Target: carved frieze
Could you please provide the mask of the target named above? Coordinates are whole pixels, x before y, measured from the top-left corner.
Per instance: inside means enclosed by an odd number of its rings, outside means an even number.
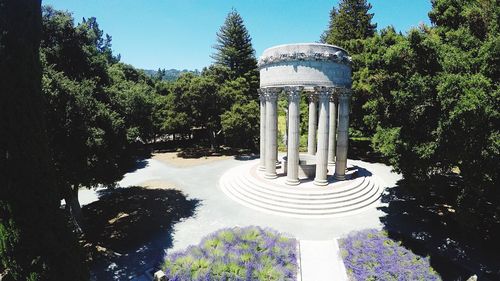
[[[258,63],[258,67],[262,67],[266,65],[280,62],[295,61],[308,61],[306,60],[314,61],[329,61],[342,64],[350,65],[352,62],[352,58],[343,51],[339,50],[334,53],[328,52],[307,52],[309,53],[301,52],[285,53],[263,56],[259,59]]]

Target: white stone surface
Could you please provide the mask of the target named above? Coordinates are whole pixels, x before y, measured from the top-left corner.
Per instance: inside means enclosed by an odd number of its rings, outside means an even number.
[[[299,163],[300,127],[300,91],[296,90],[290,90],[288,94],[289,101],[288,120],[288,132],[289,136],[288,141],[288,154],[287,163],[288,167],[287,172],[287,183],[291,185],[299,184],[299,172],[298,167]]]
[[[301,275],[302,281],[346,281],[348,280],[344,264],[340,255],[340,252],[337,240],[325,240],[321,241],[307,240],[300,240]]]
[[[327,177],[328,155],[328,148],[329,126],[329,105],[330,93],[325,91],[318,93],[319,99],[319,112],[318,133],[318,137],[316,157],[316,171],[314,183],[317,185],[328,185]]]
[[[265,50],[259,61],[260,71],[260,88],[267,87],[299,86],[312,87],[318,86],[331,87],[350,87],[352,82],[351,79],[351,73],[350,60],[346,51],[338,47],[332,45],[313,43],[305,43],[301,44],[293,44],[276,46]]]
[[[379,199],[383,189],[379,180],[369,171],[361,166],[349,171],[349,179],[341,181],[335,180],[331,176],[327,185],[323,186],[318,186],[308,179],[301,179],[301,184],[296,186],[287,185],[287,179],[281,176],[276,179],[266,179],[263,173],[258,171],[255,161],[249,161],[247,164],[235,167],[224,173],[219,182],[221,189],[228,197],[244,206],[267,214],[298,218],[316,219],[340,217],[348,216],[376,208]],[[282,170],[278,169],[278,174],[283,175]],[[352,174],[356,169],[356,175]]]
[[[316,136],[317,120],[316,122],[317,114],[317,107],[316,96],[313,94],[309,94],[308,100],[309,98],[308,123],[308,154],[313,155],[317,154],[316,153]]]
[[[265,162],[266,156],[265,158],[266,143],[265,138],[266,140],[266,102],[265,95],[261,93],[259,99],[260,97],[260,167],[258,167],[262,170],[265,170]]]
[[[265,168],[267,178],[276,178],[277,176],[276,172],[277,150],[277,92],[267,91],[266,94],[266,131],[265,142],[266,140],[265,163],[266,167]]]
[[[336,143],[337,131],[337,115],[338,100],[337,98],[332,96],[330,99],[330,112],[329,119],[330,117],[329,126],[328,151],[328,164],[332,166],[335,162]]]
[[[341,93],[339,96],[339,116],[338,129],[336,158],[335,173],[335,177],[338,179],[344,179],[347,165],[348,141],[349,131],[349,105],[350,93]]]

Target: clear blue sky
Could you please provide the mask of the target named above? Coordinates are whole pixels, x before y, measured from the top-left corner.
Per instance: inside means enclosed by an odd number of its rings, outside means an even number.
[[[216,33],[233,6],[241,15],[250,34],[257,57],[268,47],[285,43],[316,42],[328,24],[330,10],[339,0],[43,0],[43,4],[49,4],[56,8],[71,11],[78,23],[84,17],[96,17],[101,29],[112,36],[113,53],[121,55],[122,61],[144,69],[172,68],[183,69],[200,69],[211,64],[210,55],[213,51],[212,47],[215,43]],[[423,22],[430,23],[427,14],[431,7],[430,0],[371,0],[372,8],[371,12],[375,14],[374,20],[378,25],[378,30],[391,24],[399,31],[405,32]]]

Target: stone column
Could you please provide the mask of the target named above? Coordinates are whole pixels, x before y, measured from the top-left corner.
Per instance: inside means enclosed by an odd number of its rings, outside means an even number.
[[[308,97],[309,99],[309,110],[308,131],[308,154],[313,155],[317,154],[316,153],[316,118],[317,114],[316,110],[317,106],[316,104],[317,98],[315,94],[314,93],[310,93]]]
[[[331,98],[330,96],[329,113],[329,128],[328,151],[328,164],[331,165],[335,164],[336,141],[337,129],[337,109],[338,101],[336,96],[336,92],[333,92]]]
[[[348,137],[349,115],[349,108],[350,90],[346,89],[342,89],[339,95],[339,121],[338,128],[337,147],[335,171],[335,178],[339,180],[344,180],[347,164]]]
[[[266,101],[265,94],[263,91],[259,91],[260,107],[260,153],[259,166],[259,170],[263,171],[265,170],[266,160],[265,162],[266,155],[265,150],[266,152]]]
[[[277,128],[277,98],[278,94],[277,91],[270,91],[268,90],[266,94],[266,138],[265,136],[266,143],[266,150],[265,154],[266,158],[266,163],[265,178],[273,179],[277,177],[276,169],[277,153],[277,140],[276,136]]]
[[[316,158],[316,173],[314,181],[314,184],[317,185],[323,186],[328,184],[327,177],[328,156],[329,114],[329,108],[330,92],[324,88],[318,89],[319,105],[319,111],[318,134],[318,140]]]
[[[300,89],[287,89],[288,99],[288,143],[287,150],[288,148],[287,157],[287,176],[286,183],[289,185],[295,185],[299,184],[298,174],[299,156],[300,123]]]

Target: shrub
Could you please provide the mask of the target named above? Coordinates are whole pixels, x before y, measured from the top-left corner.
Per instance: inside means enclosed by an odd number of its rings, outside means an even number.
[[[296,239],[285,237],[275,231],[252,226],[243,228],[222,229],[206,237],[196,246],[190,246],[186,250],[174,253],[168,256],[163,267],[168,280],[174,281],[203,280],[296,280],[297,264]]]
[[[427,281],[432,280],[441,280],[440,276],[430,267],[429,259],[416,255],[409,250],[403,247],[400,243],[390,239],[385,231],[371,230],[366,230],[350,234],[347,238],[340,240],[340,246],[345,265],[349,276],[355,280],[423,280]]]

